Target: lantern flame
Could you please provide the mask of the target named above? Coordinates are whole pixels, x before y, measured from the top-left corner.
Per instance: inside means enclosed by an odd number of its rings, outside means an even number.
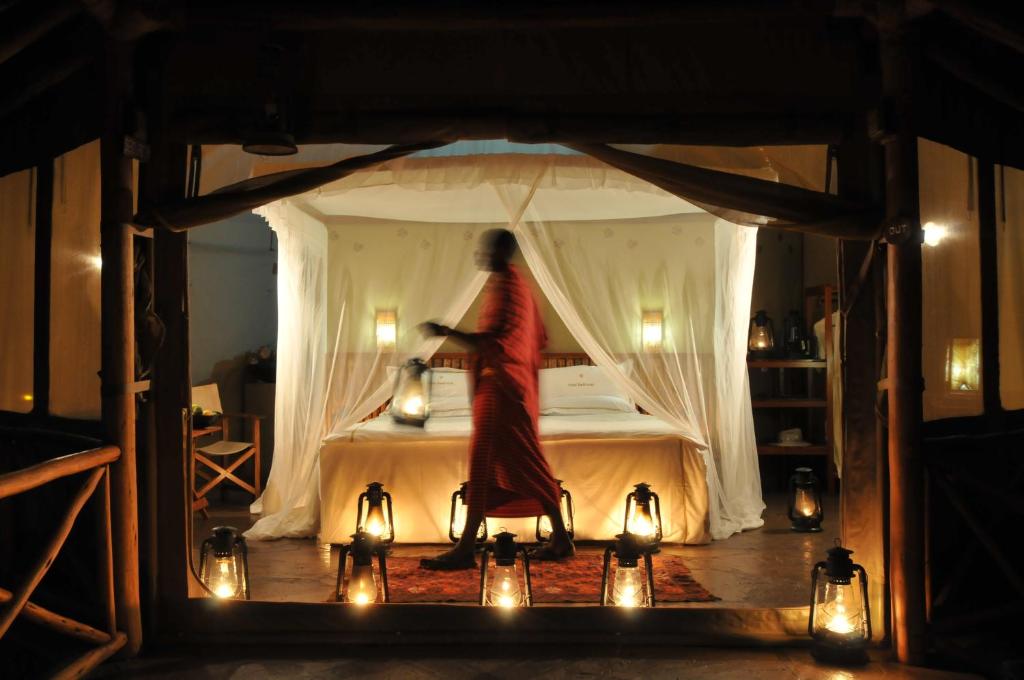
[[[405,415],[412,416],[417,416],[422,414],[424,405],[423,397],[419,395],[414,395],[404,399],[402,406],[402,410]]]
[[[826,625],[826,629],[838,634],[847,635],[854,631],[854,627],[847,616],[844,605],[839,604],[835,613]]]

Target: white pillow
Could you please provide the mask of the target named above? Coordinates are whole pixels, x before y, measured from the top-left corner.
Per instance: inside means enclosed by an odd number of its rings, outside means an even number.
[[[542,415],[587,415],[606,414],[612,412],[636,413],[636,409],[631,402],[618,396],[600,395],[587,396],[559,397],[547,400],[541,412]]]
[[[595,366],[575,366],[543,369],[539,371],[540,409],[543,414],[557,399],[562,408],[566,407],[565,398],[591,397],[595,396],[616,397],[632,405],[632,401],[627,394],[620,390],[602,368]],[[628,371],[629,363],[625,362],[619,365],[619,370]]]

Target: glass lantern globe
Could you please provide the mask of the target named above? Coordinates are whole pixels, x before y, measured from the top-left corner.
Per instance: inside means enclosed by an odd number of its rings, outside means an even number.
[[[748,336],[748,351],[751,355],[765,357],[770,355],[774,352],[775,344],[773,321],[767,314],[765,310],[758,310],[750,322]]]
[[[607,547],[604,554],[601,593],[601,605],[628,608],[654,607],[656,603],[654,589],[652,556],[650,550],[651,544],[628,532],[618,535],[615,544]]]
[[[508,609],[533,605],[532,588],[528,556],[525,548],[516,543],[514,534],[503,531],[493,536],[495,542],[486,546],[481,557],[480,586],[480,605]],[[522,582],[520,578],[517,562],[522,565]],[[490,554],[493,554],[494,566],[490,565]]]
[[[662,540],[662,523],[660,509],[660,501],[657,495],[646,482],[634,485],[634,490],[629,493],[626,498],[625,518],[623,528],[623,533],[628,533],[647,543],[656,544]]]
[[[799,532],[822,532],[821,524],[823,520],[823,506],[821,498],[821,486],[820,482],[811,469],[806,467],[800,467],[795,469],[789,480],[789,495],[788,516],[791,522],[791,530]]]
[[[204,540],[201,548],[199,571],[201,580],[205,586],[217,599],[250,599],[249,580],[247,557],[247,548],[244,537],[238,534],[236,527],[221,526],[213,529],[210,537]]]
[[[393,543],[395,539],[393,520],[392,499],[390,494],[384,490],[382,483],[378,482],[371,482],[358,498],[357,507],[357,518],[356,533],[365,532],[374,536],[379,543],[386,545]]]
[[[335,597],[336,601],[365,606],[381,601],[390,603],[390,596],[387,578],[386,549],[373,535],[366,532],[358,532],[352,535],[352,542],[340,550]],[[373,564],[374,554],[378,559],[378,572],[374,573]]]
[[[430,416],[430,404],[432,380],[432,370],[422,359],[414,358],[406,362],[396,374],[390,412],[395,422],[402,424],[423,427]]]
[[[467,521],[468,509],[466,505],[468,482],[461,482],[459,489],[452,493],[449,529],[449,539],[456,544],[461,538]],[[486,541],[488,535],[486,517],[480,523],[476,539],[477,543],[482,543]]]
[[[560,505],[561,515],[570,539],[574,538],[574,528],[573,505],[572,498],[570,492],[564,488],[562,480],[557,480],[560,492]],[[549,540],[553,530],[549,516],[543,515],[537,518],[535,535],[538,542],[545,542]]]
[[[868,662],[867,645],[871,638],[870,615],[866,571],[851,560],[852,551],[837,545],[827,551],[827,559],[815,565],[813,570],[808,632],[812,639],[812,655],[822,662],[847,664]]]

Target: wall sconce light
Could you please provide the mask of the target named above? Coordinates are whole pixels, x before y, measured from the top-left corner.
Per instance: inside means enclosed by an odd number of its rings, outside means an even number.
[[[374,536],[363,531],[353,534],[351,543],[342,547],[340,551],[335,596],[336,601],[349,603],[361,606],[369,605],[380,600],[386,603],[391,602],[387,577],[386,556],[386,547],[380,544]],[[374,554],[378,559],[379,584],[372,563]]]
[[[662,524],[660,510],[660,501],[658,496],[647,483],[638,483],[626,498],[626,505],[623,533],[628,533],[649,544],[658,544],[662,538]]]
[[[947,352],[946,373],[947,390],[954,393],[977,392],[980,387],[980,341],[975,338],[954,338],[951,343]]]
[[[378,482],[372,482],[367,485],[367,489],[358,497],[357,508],[357,520],[356,533],[366,533],[373,536],[380,543],[387,546],[395,541],[393,522],[393,516],[391,495],[385,491],[382,484]]]
[[[562,480],[557,480],[559,485],[560,493],[560,507],[561,515],[567,531],[570,538],[574,538],[573,509],[573,504],[571,494],[563,485]],[[549,540],[553,529],[551,524],[550,517],[543,515],[537,518],[535,535],[538,542],[545,542]]]
[[[661,351],[663,344],[663,314],[661,310],[642,311],[642,323],[641,330],[643,351],[651,353]]]
[[[228,526],[220,526],[213,529],[210,537],[206,538],[201,546],[199,571],[201,580],[206,587],[216,597],[222,599],[250,599],[249,580],[246,543],[244,537],[239,535],[236,528]]]
[[[948,229],[946,226],[932,222],[926,222],[922,227],[922,236],[924,244],[931,247],[937,247],[948,234]]]
[[[748,336],[748,350],[751,355],[763,357],[769,356],[775,349],[773,322],[764,310],[758,310],[750,322]]]
[[[506,531],[502,531],[493,537],[495,542],[486,546],[481,556],[480,585],[480,605],[514,609],[521,606],[533,606],[532,585],[530,576],[529,559],[525,547],[518,545],[515,540],[516,536]],[[522,561],[524,583],[520,584],[516,566],[517,558]],[[494,567],[490,568],[489,552],[494,555]]]
[[[837,545],[827,551],[827,560],[816,564],[813,570],[808,632],[812,639],[812,654],[818,661],[841,664],[864,663],[868,661],[866,650],[871,637],[870,615],[866,571],[850,559],[851,551]]]
[[[459,489],[452,493],[450,517],[449,537],[452,542],[456,543],[461,539],[465,526],[468,512],[466,504],[466,498],[468,482],[462,482]],[[486,518],[484,518],[480,525],[477,535],[476,540],[479,543],[485,542],[488,534]]]
[[[627,608],[642,607],[655,607],[655,600],[652,558],[648,545],[640,538],[627,532],[617,536],[614,544],[606,548],[604,555],[601,594],[601,606],[615,606]],[[640,568],[641,557],[644,565],[642,572]],[[614,556],[614,577],[612,577],[613,565]]]
[[[397,372],[390,410],[393,419],[400,424],[412,425],[423,427],[430,415],[430,399],[432,383],[432,372],[429,366],[421,359],[415,358],[406,362]]]
[[[395,310],[377,310],[375,322],[376,344],[379,351],[386,352],[390,352],[396,350],[397,336],[397,314]]]
[[[823,517],[820,482],[811,469],[806,467],[798,467],[790,478],[789,483],[789,507],[788,516],[791,521],[791,530],[799,532],[822,532],[821,524]]]

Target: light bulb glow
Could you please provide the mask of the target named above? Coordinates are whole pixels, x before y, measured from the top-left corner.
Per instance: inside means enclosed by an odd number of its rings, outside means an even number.
[[[946,226],[932,222],[927,222],[922,226],[924,244],[931,247],[936,247],[943,241],[948,234],[948,229]]]
[[[86,260],[90,267],[99,272],[102,268],[102,257],[99,255],[89,255],[85,256]]]
[[[397,338],[397,315],[395,311],[391,310],[378,310],[376,313],[376,339],[377,347],[383,351],[391,351],[395,349]]]
[[[424,401],[422,396],[418,395],[412,395],[405,399],[402,404],[402,410],[405,415],[414,416],[422,415],[424,408]]]
[[[663,315],[661,311],[646,311],[642,313],[641,332],[642,345],[645,352],[657,352],[662,348],[663,340]]]

